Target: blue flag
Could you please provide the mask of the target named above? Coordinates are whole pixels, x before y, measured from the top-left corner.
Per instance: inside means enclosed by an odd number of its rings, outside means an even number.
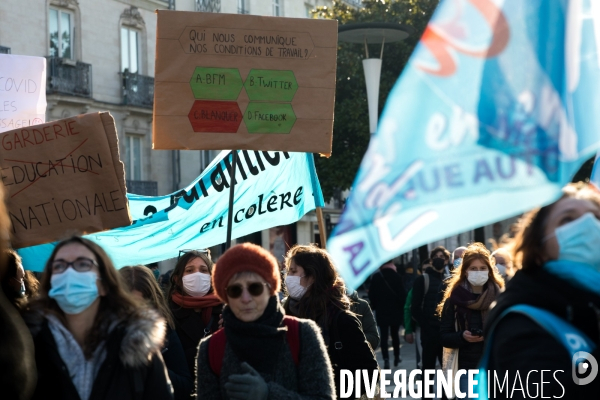
[[[224,151],[210,164],[196,180],[183,190],[165,196],[151,197],[128,194],[129,206],[134,221],[133,225],[84,236],[102,246],[108,253],[117,267],[139,264],[146,264],[176,257],[180,249],[196,249],[209,247],[226,242],[227,214],[232,165],[230,152]],[[322,207],[324,202],[316,173],[312,154],[303,153],[239,151],[236,175],[232,239],[271,227],[293,223],[316,207]],[[55,243],[19,249],[25,269],[41,272],[54,247]]]
[[[576,0],[455,0],[442,0],[403,73],[390,94],[377,132],[372,138],[341,219],[327,245],[347,285],[355,287],[384,262],[415,247],[519,214],[532,208],[553,202],[584,161],[593,156],[600,146],[600,19],[600,2]]]

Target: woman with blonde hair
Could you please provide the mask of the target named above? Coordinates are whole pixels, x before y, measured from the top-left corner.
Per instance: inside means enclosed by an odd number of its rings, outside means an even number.
[[[194,381],[186,360],[183,348],[180,340],[176,332],[174,319],[168,306],[165,298],[152,271],[148,267],[141,265],[136,266],[127,266],[119,270],[119,273],[132,294],[159,312],[163,317],[167,323],[167,330],[165,338],[165,342],[162,348],[162,354],[169,377],[173,386],[175,400],[189,400],[194,388]]]
[[[441,317],[440,333],[442,346],[446,348],[458,349],[458,369],[476,369],[484,350],[484,343],[483,328],[490,306],[497,298],[504,286],[504,281],[497,271],[492,265],[490,253],[482,243],[475,243],[468,246],[462,257],[462,263],[454,270],[445,290],[443,300],[438,304],[437,312]],[[467,385],[467,375],[461,375],[459,387],[462,393],[466,393]]]

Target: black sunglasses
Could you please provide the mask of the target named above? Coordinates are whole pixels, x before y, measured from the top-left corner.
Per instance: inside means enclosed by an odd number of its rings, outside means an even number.
[[[248,285],[247,289],[250,295],[254,297],[260,296],[264,291],[264,287],[269,285],[268,283],[254,282]],[[234,299],[239,298],[243,293],[244,287],[240,284],[234,284],[227,287],[226,290],[227,296]]]
[[[212,260],[211,258],[211,254],[210,249],[186,249],[182,250],[179,250],[178,258],[178,262],[182,256],[188,253],[192,253],[197,252],[205,254],[208,258]]]

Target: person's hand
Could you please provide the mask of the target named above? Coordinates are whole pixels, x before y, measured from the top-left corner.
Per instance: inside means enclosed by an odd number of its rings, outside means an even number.
[[[483,336],[476,336],[472,335],[470,331],[465,331],[467,330],[463,331],[463,338],[468,342],[474,343],[476,342],[480,342],[484,340]]]
[[[408,333],[410,334],[405,334],[404,338],[407,343],[412,344],[414,343],[414,334],[412,333]]]
[[[268,396],[268,386],[260,374],[247,363],[243,362],[240,366],[248,373],[240,374],[235,374],[230,376],[227,383],[224,386],[230,399],[239,400],[266,400]]]
[[[219,329],[223,327],[224,322],[223,319],[222,314],[220,314],[219,317],[218,327]]]

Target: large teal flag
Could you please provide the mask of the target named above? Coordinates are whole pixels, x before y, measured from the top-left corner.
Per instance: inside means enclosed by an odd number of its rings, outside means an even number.
[[[533,208],[553,202],[584,161],[594,155],[600,145],[600,1],[566,0],[442,0],[403,73],[390,94],[376,134],[372,138],[341,219],[327,245],[348,286],[355,287],[384,262],[418,246],[516,215]]]
[[[165,196],[151,197],[128,194],[129,206],[134,220],[133,225],[85,236],[103,247],[109,254],[117,267],[139,264],[146,264],[176,257],[180,249],[199,249],[225,243],[228,210],[229,188],[232,181],[231,152],[225,151],[220,153],[198,178],[183,190]],[[323,197],[316,173],[312,154],[303,153],[239,151],[236,175],[232,237],[236,238],[271,227],[293,223],[310,211],[323,205]],[[40,272],[54,247],[54,243],[18,249],[26,269]]]

